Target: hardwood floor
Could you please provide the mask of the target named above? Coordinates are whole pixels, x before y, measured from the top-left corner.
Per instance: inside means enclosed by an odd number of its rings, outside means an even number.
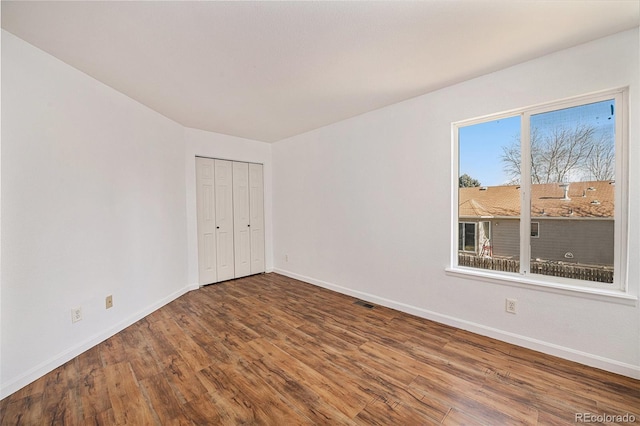
[[[265,274],[209,286],[183,296],[0,402],[1,425],[84,424],[178,425],[241,424],[303,425],[316,424],[404,425],[459,424],[507,425],[516,424],[575,424],[576,413],[613,416],[629,414],[640,424],[640,381],[598,370],[377,306],[371,309],[355,304],[355,299],[275,274]]]

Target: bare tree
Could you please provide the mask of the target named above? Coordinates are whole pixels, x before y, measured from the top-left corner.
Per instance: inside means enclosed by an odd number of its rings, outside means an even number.
[[[537,128],[532,128],[530,140],[531,164],[531,176],[533,184],[560,182],[589,179],[602,180],[613,179],[615,155],[613,145],[607,136],[599,136],[596,127],[589,125],[579,124],[572,128],[560,126],[552,128],[545,132]],[[521,172],[520,140],[516,139],[511,145],[503,147],[503,153],[502,157],[503,169],[510,178],[513,184],[519,183]]]
[[[503,163],[503,170],[510,179],[507,185],[516,185],[520,183],[521,169],[521,157],[520,142],[519,138],[516,138],[513,143],[507,146],[502,146],[503,154],[501,159]]]
[[[602,138],[594,144],[594,148],[592,153],[588,160],[587,167],[589,171],[591,179],[599,181],[614,180],[615,178],[615,152],[613,144],[605,138]]]

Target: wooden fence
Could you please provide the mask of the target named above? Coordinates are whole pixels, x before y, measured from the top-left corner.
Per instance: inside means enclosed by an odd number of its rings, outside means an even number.
[[[613,283],[613,268],[609,267],[605,267],[581,265],[552,262],[542,262],[532,261],[530,264],[530,272],[532,273],[550,276],[555,276],[596,282],[609,283]],[[473,255],[458,253],[458,265],[490,270],[509,272],[519,272],[519,260],[500,258],[481,257]]]

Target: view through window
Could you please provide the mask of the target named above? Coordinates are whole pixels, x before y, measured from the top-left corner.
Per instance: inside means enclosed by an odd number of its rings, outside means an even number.
[[[616,130],[617,111],[616,96],[591,102],[580,103],[562,108],[538,109],[512,116],[458,127],[458,265],[489,270],[559,277],[601,283],[612,283],[614,277],[615,229]],[[528,129],[527,137],[522,138],[522,128]]]

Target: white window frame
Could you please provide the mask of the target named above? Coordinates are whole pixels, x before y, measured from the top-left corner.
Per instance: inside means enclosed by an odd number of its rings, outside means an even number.
[[[629,135],[628,88],[625,87],[562,100],[452,123],[452,216],[451,234],[452,238],[450,266],[446,269],[447,273],[459,276],[476,278],[486,281],[525,287],[533,286],[537,288],[567,294],[587,294],[605,298],[612,297],[620,300],[635,301],[638,297],[628,294],[628,266],[628,151]],[[520,273],[486,270],[458,265],[458,178],[459,150],[458,130],[463,127],[520,115],[521,119],[521,142],[522,168],[520,193],[522,206],[527,205],[531,187],[530,166],[530,119],[532,115],[564,109],[610,99],[615,99],[616,110],[615,135],[616,164],[614,224],[614,280],[612,284],[533,274],[529,273],[531,246],[530,248],[531,230],[531,214],[530,209],[521,208],[520,225]]]

